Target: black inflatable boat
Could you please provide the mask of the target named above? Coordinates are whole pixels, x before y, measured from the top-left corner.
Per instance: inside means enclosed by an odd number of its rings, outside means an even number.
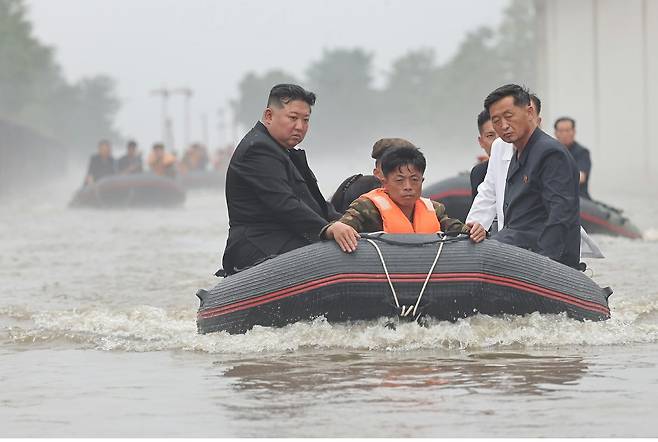
[[[101,179],[97,182],[84,187],[77,192],[70,204],[71,207],[97,207],[101,208],[124,207],[166,207],[179,206],[185,202],[185,191],[176,180],[159,176],[151,173],[138,173],[140,174],[118,175],[109,176]]]
[[[222,331],[241,334],[256,325],[278,326],[322,316],[331,322],[377,319],[381,317],[402,317],[408,319],[432,318],[451,321],[480,313],[490,315],[542,313],[555,314],[563,312],[576,319],[599,321],[610,317],[607,299],[612,292],[609,288],[601,288],[583,273],[531,252],[490,240],[475,245],[465,237],[447,238],[436,235],[407,235],[371,234],[359,240],[358,250],[351,254],[343,253],[333,241],[316,243],[284,254],[224,279],[212,289],[197,291],[200,302],[197,319],[198,332],[203,333]]]
[[[643,237],[641,231],[623,215],[622,211],[602,203],[584,198],[580,198],[580,214],[582,227],[589,233],[605,234],[612,236],[621,236],[634,239]],[[442,180],[424,187],[423,192],[424,196],[444,204],[447,212],[451,217],[465,221],[472,203],[472,199],[469,174],[464,172],[456,176]]]

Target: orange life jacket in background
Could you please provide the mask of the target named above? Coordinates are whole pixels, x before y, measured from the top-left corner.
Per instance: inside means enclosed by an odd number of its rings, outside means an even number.
[[[413,225],[399,207],[382,188],[377,188],[363,195],[375,204],[383,220],[383,230],[387,233],[437,233],[441,232],[441,227],[432,202],[426,198],[420,198],[416,201],[413,214]]]

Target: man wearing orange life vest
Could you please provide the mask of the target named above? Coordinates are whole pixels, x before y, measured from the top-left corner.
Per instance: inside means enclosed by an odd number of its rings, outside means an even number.
[[[448,218],[443,204],[421,197],[423,177],[426,166],[425,156],[418,149],[393,148],[384,153],[381,159],[381,166],[383,175],[382,186],[361,196],[352,203],[340,220],[326,226],[321,233],[322,238],[335,240],[344,252],[351,252],[356,249],[359,232],[369,232],[384,231],[388,233],[433,233],[442,232],[455,235],[461,233],[470,234],[472,242],[480,242],[486,237],[486,230],[478,223],[463,224],[460,220]]]
[[[175,167],[176,163],[176,157],[170,153],[165,151],[164,144],[160,143],[154,144],[147,160],[151,172],[161,176],[175,177],[176,173]]]

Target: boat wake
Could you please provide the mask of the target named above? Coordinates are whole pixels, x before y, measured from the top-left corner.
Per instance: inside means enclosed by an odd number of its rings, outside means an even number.
[[[592,346],[658,342],[658,297],[645,297],[612,303],[612,319],[600,322],[580,322],[562,315],[542,315],[537,313],[525,316],[492,317],[480,315],[454,322],[432,321],[422,326],[416,323],[392,321],[384,318],[374,321],[331,324],[321,317],[311,321],[300,322],[280,328],[256,327],[242,335],[230,335],[224,332],[206,335],[197,334],[195,322],[196,312],[188,309],[165,309],[147,306],[111,310],[98,308],[45,311],[30,311],[20,306],[0,309],[0,327],[9,344],[30,346],[45,343],[51,346],[56,344],[109,351],[143,352],[169,350],[206,352],[216,354],[239,354],[263,352],[283,352],[307,349],[348,349],[386,351],[409,351],[423,349],[495,349],[527,347]]]

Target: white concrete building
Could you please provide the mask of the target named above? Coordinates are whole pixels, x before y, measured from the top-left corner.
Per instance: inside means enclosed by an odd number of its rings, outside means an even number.
[[[640,186],[657,194],[658,184],[658,0],[538,0],[539,61],[538,66],[538,93],[543,102],[544,129],[552,135],[554,119],[564,115],[572,117],[577,121],[577,140],[591,150],[593,165],[590,187],[594,199],[603,191],[614,188],[632,190]]]

